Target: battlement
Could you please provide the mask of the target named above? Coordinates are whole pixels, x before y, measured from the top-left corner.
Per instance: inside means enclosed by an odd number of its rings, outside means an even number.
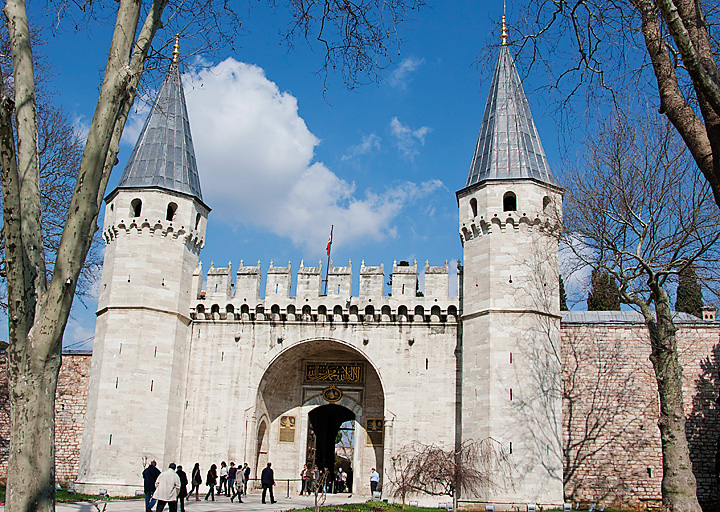
[[[522,214],[515,211],[497,213],[487,218],[483,215],[469,218],[462,222],[460,233],[461,240],[462,242],[496,233],[515,232],[536,230],[544,232],[553,233],[559,228],[559,222],[553,222],[553,219],[547,215],[536,214],[534,217],[523,213]]]
[[[424,294],[418,292],[417,262],[411,264],[393,262],[391,294],[383,294],[385,280],[384,265],[370,266],[361,263],[358,296],[351,296],[353,276],[352,261],[346,266],[329,265],[326,294],[324,289],[323,270],[321,261],[317,266],[306,266],[302,260],[297,273],[295,295],[291,296],[292,265],[278,267],[271,261],[266,274],[265,298],[260,297],[262,274],[260,262],[249,267],[241,260],[233,287],[231,266],[216,268],[213,263],[208,270],[206,292],[199,291],[202,280],[202,268],[200,264],[194,275],[198,301],[190,314],[197,319],[300,321],[310,319],[343,319],[347,321],[394,321],[398,319],[438,321],[449,316],[457,318],[458,298],[449,294],[449,265],[431,266],[426,261]]]
[[[177,226],[171,221],[163,220],[151,221],[147,218],[143,219],[139,218],[131,218],[127,220],[121,219],[110,225],[103,231],[102,236],[106,244],[110,244],[121,235],[129,235],[133,233],[140,235],[161,236],[181,240],[190,246],[192,250],[200,252],[204,245],[204,238],[199,230],[187,228],[183,225]]]

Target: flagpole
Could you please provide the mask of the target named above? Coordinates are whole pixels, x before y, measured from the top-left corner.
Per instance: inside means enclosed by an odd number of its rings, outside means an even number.
[[[334,225],[331,225],[331,230],[330,237],[328,242],[327,251],[327,264],[326,268],[325,289],[324,294],[326,297],[327,293],[329,270],[330,256],[332,245],[332,237]]]

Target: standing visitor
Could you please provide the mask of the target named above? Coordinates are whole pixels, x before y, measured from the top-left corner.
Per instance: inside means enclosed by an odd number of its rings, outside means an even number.
[[[229,495],[228,490],[227,482],[228,476],[228,468],[226,462],[222,460],[219,475],[220,481],[219,483],[218,494],[222,494]]]
[[[271,463],[269,461],[266,468],[264,468],[261,474],[262,494],[262,503],[265,504],[266,502],[266,491],[269,490],[270,498],[270,503],[276,503],[273,492],[273,486],[275,485],[274,476],[274,472],[271,467]]]
[[[338,471],[335,478],[335,493],[339,493],[343,492],[342,483],[342,468],[338,468]]]
[[[348,476],[346,472],[341,467],[341,485],[342,491],[340,492],[350,492],[348,487],[347,484],[347,480]]]
[[[235,484],[237,473],[238,468],[236,468],[234,462],[230,461],[230,466],[228,470],[227,483],[228,491],[228,495],[235,492],[234,491]]]
[[[302,496],[306,488],[307,488],[307,491],[308,495],[310,495],[310,491],[309,487],[307,487],[308,477],[309,479],[309,472],[307,466],[307,464],[305,464],[303,469],[300,473],[301,483],[300,495]]]
[[[244,463],[243,474],[244,472],[244,489],[243,493],[247,496],[247,488],[248,482],[250,478],[250,469],[247,463]]]
[[[170,512],[177,512],[177,499],[181,484],[180,479],[176,471],[176,465],[172,462],[168,468],[159,475],[156,481],[156,488],[153,497],[157,502],[156,512],[162,512],[167,503]]]
[[[196,501],[199,501],[199,487],[202,483],[201,471],[200,469],[199,462],[196,462],[192,471],[191,480],[191,485],[192,483],[191,489],[189,494],[192,495],[193,491],[195,491]]]
[[[376,491],[379,483],[380,477],[379,473],[377,472],[375,468],[372,468],[370,475],[370,481],[371,493],[374,498],[374,496]]]
[[[146,512],[150,512],[156,501],[152,497],[155,490],[156,481],[161,472],[156,466],[156,461],[152,460],[142,473],[144,481],[144,491],[146,508]]]
[[[188,478],[181,465],[177,465],[177,474],[180,480],[180,488],[178,496],[179,506],[180,512],[185,512],[184,503],[185,499],[188,495],[187,485],[188,483]]]
[[[214,501],[215,490],[215,486],[217,483],[217,466],[214,464],[212,464],[207,474],[206,484],[209,488],[207,493],[205,497],[205,501],[208,501],[208,497],[212,497],[212,501]]]

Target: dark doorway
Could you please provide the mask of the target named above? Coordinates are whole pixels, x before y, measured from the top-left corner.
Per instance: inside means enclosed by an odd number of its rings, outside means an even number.
[[[310,429],[309,438],[314,438],[314,465],[320,469],[329,471],[329,482],[333,481],[334,476],[337,471],[336,464],[335,449],[341,427],[346,422],[351,422],[355,420],[355,413],[342,406],[331,404],[314,408],[309,414]],[[308,446],[310,452],[310,442]]]

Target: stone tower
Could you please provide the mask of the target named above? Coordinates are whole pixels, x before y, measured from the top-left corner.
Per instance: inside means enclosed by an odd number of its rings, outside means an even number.
[[[561,445],[560,328],[558,285],[558,233],[560,222],[562,191],[554,182],[509,48],[503,44],[500,49],[475,151],[466,185],[457,193],[464,264],[462,286],[462,386],[460,439],[477,441],[489,438],[501,444],[511,462],[503,468],[513,485],[490,491],[487,496],[498,502],[558,504],[563,500]]]
[[[101,487],[116,495],[132,495],[138,484],[144,465],[155,458],[161,470],[177,457],[180,442],[190,339],[190,301],[197,299],[199,283],[193,277],[203,243],[209,209],[203,202],[178,64],[174,59],[117,188],[107,196],[103,232],[106,245],[100,292],[78,482],[83,491],[96,493]]]

